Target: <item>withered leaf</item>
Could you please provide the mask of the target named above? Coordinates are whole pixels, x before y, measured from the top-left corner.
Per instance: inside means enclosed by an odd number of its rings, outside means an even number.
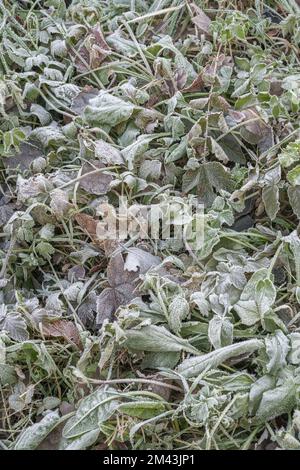
[[[106,168],[101,162],[95,161],[90,162],[92,163],[84,163],[82,170],[82,176],[87,175],[80,180],[80,187],[89,193],[99,195],[106,194],[108,191],[111,183],[113,179],[111,175],[103,172],[104,171],[90,174],[92,172],[97,169]]]
[[[55,337],[61,337],[65,339],[68,343],[75,344],[81,350],[82,346],[78,329],[72,321],[62,320],[56,320],[58,321],[45,323],[42,326],[42,331],[44,336]]]
[[[88,70],[92,70],[100,66],[110,52],[110,49],[103,36],[101,29],[99,25],[95,26],[97,27],[92,28],[90,32],[86,38],[80,43],[75,59],[75,65],[78,71],[82,73]]]

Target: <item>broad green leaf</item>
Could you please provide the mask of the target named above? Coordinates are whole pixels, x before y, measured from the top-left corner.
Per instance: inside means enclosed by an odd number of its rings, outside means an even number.
[[[130,103],[123,100],[111,94],[101,91],[100,91],[97,97],[90,99],[89,104],[85,109],[83,113],[83,116],[87,123],[98,126],[105,125],[111,127],[113,127],[120,123],[128,120],[132,114],[134,110],[134,106]]]
[[[203,164],[196,170],[188,170],[183,177],[182,184],[182,190],[187,193],[191,191],[193,188],[197,187],[197,194],[208,207],[213,203],[217,193],[221,190],[225,190],[229,191],[232,185],[230,175],[222,164],[218,162],[208,162]]]

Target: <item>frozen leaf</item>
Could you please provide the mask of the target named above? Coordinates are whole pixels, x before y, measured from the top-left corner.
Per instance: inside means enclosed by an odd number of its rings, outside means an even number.
[[[197,194],[207,206],[210,206],[213,202],[216,196],[216,192],[223,190],[230,190],[231,184],[231,180],[230,175],[222,164],[218,162],[209,162],[201,164],[198,170],[189,170],[184,174],[182,182],[182,189],[185,193],[189,193],[193,188],[197,187]]]
[[[292,332],[294,333],[290,333],[289,337],[290,341],[290,349],[288,355],[288,362],[294,365],[299,365],[300,363],[300,333],[296,332]]]
[[[172,300],[168,308],[168,321],[170,328],[175,334],[179,334],[182,325],[182,321],[186,319],[189,313],[189,305],[185,298],[181,295],[176,295]]]
[[[289,171],[287,175],[287,179],[293,187],[294,186],[300,186],[300,165],[297,165],[296,167]]]
[[[42,155],[41,150],[37,147],[27,142],[23,142],[20,146],[20,151],[14,155],[3,159],[3,163],[7,169],[12,169],[18,168],[21,170],[25,170],[29,168],[31,164],[34,160]]]
[[[261,317],[271,308],[274,303],[276,299],[276,289],[270,279],[263,279],[258,281],[255,287],[255,300],[257,304]]]
[[[70,439],[76,438],[81,436],[88,432],[100,430],[100,425],[106,421],[115,411],[120,403],[117,401],[119,394],[114,389],[108,388],[109,389],[99,388],[96,391],[82,399],[79,405],[79,407],[75,415],[68,420],[63,430],[63,437]]]
[[[75,344],[78,348],[82,348],[79,332],[77,328],[73,322],[61,319],[63,320],[58,320],[53,322],[43,323],[42,329],[44,336],[49,337],[61,337],[71,344]]]
[[[41,106],[37,104],[33,103],[30,108],[30,114],[36,115],[38,119],[42,126],[44,126],[50,123],[52,119],[51,115],[46,109]]]
[[[64,448],[63,446],[63,450],[85,450],[89,447],[93,445],[96,441],[100,433],[100,429],[96,429],[87,432],[77,437],[72,439],[68,439]]]
[[[192,2],[191,7],[195,15],[195,16],[192,17],[192,21],[196,26],[200,33],[203,34],[203,33],[208,34],[209,32],[211,21],[209,17],[203,12],[203,10],[193,3]]]
[[[138,272],[142,274],[146,273],[149,269],[160,264],[161,260],[159,257],[155,256],[148,252],[139,248],[132,247],[134,248],[129,248],[124,266],[124,269],[128,271]]]
[[[289,186],[288,189],[288,195],[289,201],[291,205],[293,211],[296,216],[300,219],[300,186]]]
[[[84,40],[79,46],[77,52],[75,56],[75,64],[78,71],[81,72],[92,70],[100,66],[100,65],[105,59],[109,53],[110,49],[104,38],[101,30],[99,25],[98,25],[91,29],[88,35]]]
[[[120,165],[124,164],[124,160],[122,155],[120,151],[110,144],[102,140],[97,140],[95,143],[95,155],[100,161],[101,162],[106,165]]]
[[[47,436],[58,424],[60,419],[59,415],[57,411],[53,411],[44,416],[41,421],[26,428],[21,434],[18,438],[14,446],[14,450],[34,450]]]
[[[27,326],[25,321],[21,314],[15,311],[8,311],[6,306],[2,305],[0,308],[0,330],[6,331],[9,337],[16,341],[20,342],[25,341],[29,338],[29,334],[27,330]]]
[[[14,367],[8,364],[6,364],[0,363],[0,385],[4,387],[8,385],[13,385],[17,380],[17,376]]]
[[[202,315],[206,317],[209,315],[210,309],[210,305],[208,301],[202,292],[196,292],[191,295],[190,299],[197,307]]]
[[[230,322],[228,318],[223,318],[216,315],[209,321],[208,336],[210,341],[214,348],[217,349],[232,344],[233,340],[233,326],[231,322]]]
[[[90,99],[95,98],[98,94],[99,93],[98,89],[91,87],[93,86],[86,85],[76,96],[72,101],[71,110],[75,113],[79,115],[84,111],[85,107],[89,104],[90,100]]]
[[[300,160],[300,142],[298,139],[297,141],[289,143],[278,156],[279,161],[283,168],[288,168]]]
[[[250,339],[242,342],[220,348],[210,353],[184,360],[178,367],[178,372],[187,378],[197,376],[207,369],[214,369],[216,368],[229,359],[242,355],[251,354],[259,349],[263,346],[263,341],[255,339]]]
[[[274,389],[268,390],[264,392],[258,409],[256,413],[257,417],[264,421],[272,419],[283,414],[287,413],[291,411],[295,405],[296,401],[296,390],[295,383],[291,380],[286,380],[284,384],[279,386]]]
[[[272,337],[266,338],[265,343],[266,347],[266,351],[269,361],[266,366],[267,372],[271,374],[275,374],[276,373],[287,365],[287,361],[286,358],[288,354],[290,348],[288,338],[283,334],[281,330],[278,330]]]
[[[89,99],[89,105],[85,107],[83,114],[84,119],[86,120],[88,124],[100,126],[105,125],[112,127],[123,122],[128,120],[134,111],[134,107],[131,103],[124,101],[117,97],[111,94],[101,91],[100,91],[97,97]]]
[[[138,351],[161,352],[168,352],[185,351],[197,353],[197,350],[190,345],[188,341],[180,338],[172,334],[163,326],[150,325],[137,329],[126,330],[125,333],[126,338],[123,343],[127,348]]]
[[[82,176],[87,175],[80,180],[80,186],[87,192],[93,194],[100,195],[105,194],[109,191],[110,185],[113,179],[113,177],[107,173],[103,171],[91,174],[90,173],[98,169],[106,168],[102,163],[96,161],[92,161],[92,162],[84,164],[82,168]]]
[[[124,148],[121,153],[128,166],[128,169],[131,170],[134,168],[136,160],[142,155],[145,153],[148,148],[150,140],[146,135],[140,135],[135,142],[134,142],[130,145]]]
[[[97,300],[97,311],[96,324],[102,324],[105,319],[110,319],[120,305],[125,305],[131,301],[134,297],[139,296],[137,286],[138,274],[137,272],[125,270],[125,265],[122,254],[119,253],[112,256],[108,265],[107,272],[107,276],[110,287],[103,290]]]
[[[268,216],[272,221],[275,219],[280,208],[279,199],[279,190],[277,185],[271,185],[263,188],[262,195],[262,197],[266,212]]]
[[[52,191],[50,196],[51,196],[50,206],[55,216],[59,219],[63,218],[67,213],[72,206],[68,201],[68,194],[62,190],[57,188]]]

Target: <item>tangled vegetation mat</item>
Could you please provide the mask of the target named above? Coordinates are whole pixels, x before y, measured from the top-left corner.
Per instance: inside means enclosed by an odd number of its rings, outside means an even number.
[[[0,4],[0,113],[1,182],[0,207],[0,436],[2,449],[300,449],[300,240],[297,228],[300,216],[300,8],[295,0],[191,0],[72,0],[3,0]],[[169,202],[179,209],[170,215],[170,229],[185,225],[179,210],[192,199],[203,206],[204,242],[194,250],[184,239],[129,236],[126,240],[100,239],[96,234],[102,206],[117,208],[122,195],[132,209],[158,204],[167,211]],[[196,223],[196,215],[191,213],[191,224]]]

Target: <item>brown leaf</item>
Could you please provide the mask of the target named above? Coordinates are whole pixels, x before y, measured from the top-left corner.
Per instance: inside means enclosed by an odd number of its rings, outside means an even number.
[[[92,240],[96,242],[96,230],[98,221],[93,218],[93,217],[83,213],[80,213],[75,215],[75,219],[76,221],[79,225],[87,234]]]
[[[139,273],[125,270],[125,265],[123,257],[121,253],[114,254],[109,262],[107,270],[107,277],[110,287],[103,290],[97,300],[97,317],[96,321],[98,325],[102,324],[105,319],[111,319],[113,315],[119,306],[128,304],[133,298],[139,295],[137,287],[137,282],[139,278]]]
[[[82,178],[80,182],[80,187],[89,193],[97,195],[102,195],[107,193],[110,187],[110,184],[113,179],[112,176],[103,172],[95,173],[90,173],[97,169],[106,168],[101,162],[95,161],[90,162],[92,163],[85,163],[82,168],[82,176],[86,174],[86,177]]]
[[[182,90],[184,92],[193,92],[201,90],[204,86],[204,82],[202,76],[202,74],[199,74],[194,80],[191,84],[191,85],[187,87]]]
[[[107,257],[115,251],[119,244],[117,240],[113,240],[109,239],[105,240],[99,240],[97,237],[97,228],[98,220],[94,219],[93,217],[83,213],[75,214],[75,220],[91,239],[93,243],[103,250]]]
[[[76,54],[75,59],[75,65],[78,71],[79,72],[83,73],[89,70],[92,70],[100,66],[110,52],[110,49],[103,36],[100,26],[99,25],[90,30],[89,34],[81,43],[78,49],[78,53],[80,57]]]
[[[71,109],[75,114],[81,115],[81,114],[85,108],[89,103],[90,99],[94,98],[98,95],[99,91],[99,90],[89,85],[86,85],[77,96],[73,99]]]
[[[82,349],[82,344],[80,339],[79,332],[76,326],[72,321],[62,320],[58,320],[54,322],[49,322],[42,325],[42,331],[44,336],[55,337],[63,337],[68,342],[76,345],[80,349]]]
[[[192,4],[190,5],[195,15],[192,19],[192,21],[196,26],[200,33],[203,34],[203,33],[208,35],[211,22],[210,18],[205,14],[203,10],[196,5]]]

